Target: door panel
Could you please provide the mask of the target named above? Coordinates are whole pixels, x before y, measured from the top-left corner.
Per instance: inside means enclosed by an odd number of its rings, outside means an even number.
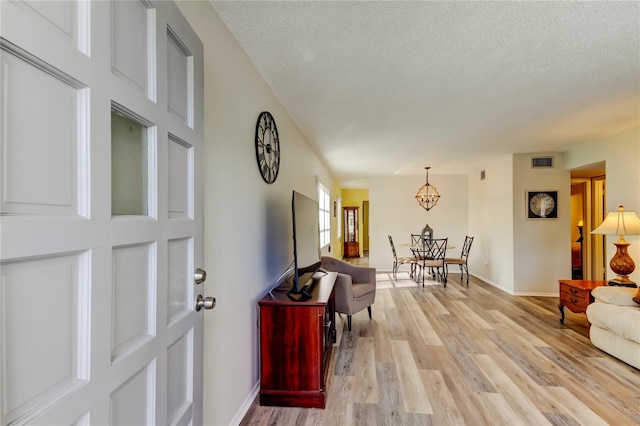
[[[151,245],[147,244],[137,245],[113,248],[112,309],[112,351],[111,356],[112,360],[142,344],[154,333],[154,319],[150,318],[150,312],[154,312],[155,298],[155,283],[150,274],[155,263],[155,251]]]
[[[55,43],[73,49],[82,50],[81,46],[86,47],[86,42],[89,36],[87,27],[82,25],[86,20],[89,9],[89,2],[55,1],[27,1],[15,2],[15,9],[10,11],[12,17],[7,17],[7,21],[15,24],[19,27],[29,25],[38,31],[46,32],[48,37],[55,37]],[[7,34],[14,32],[9,28]],[[8,29],[3,27],[3,33]]]
[[[193,300],[193,293],[189,291],[190,272],[187,268],[192,263],[189,258],[192,251],[193,239],[176,239],[169,241],[168,246],[167,272],[168,276],[167,319],[167,324],[172,324],[178,319],[188,314],[191,307],[188,303]]]
[[[189,127],[193,127],[193,64],[193,58],[186,44],[181,40],[179,36],[171,27],[167,27],[167,64],[168,86],[168,106],[169,110],[178,116]]]
[[[189,367],[189,362],[192,345],[193,334],[189,333],[182,336],[167,349],[167,389],[168,393],[167,404],[167,418],[170,424],[176,423],[190,406],[190,390],[193,386],[193,373]]]
[[[112,392],[110,396],[110,404],[111,410],[110,417],[110,424],[117,425],[149,425],[156,424],[155,417],[155,388],[154,384],[155,372],[155,363],[151,362],[138,371],[125,382]]]
[[[155,82],[149,80],[148,71],[150,67],[148,61],[153,45],[153,35],[149,41],[148,30],[154,28],[155,22],[153,9],[149,8],[139,1],[116,1],[111,3],[111,32],[113,45],[112,64],[112,72],[117,75],[131,82],[140,93],[146,96],[148,92],[148,87]]]
[[[192,146],[173,135],[168,134],[168,168],[169,172],[168,205],[168,214],[169,218],[193,218],[193,202],[188,195],[193,193],[192,182],[189,176],[193,176],[193,166],[194,162]]]
[[[2,316],[3,329],[2,340],[4,413],[9,417],[18,417],[28,412],[49,399],[62,397],[77,389],[87,378],[87,372],[83,367],[88,360],[87,329],[80,323],[86,316],[88,288],[85,278],[88,264],[86,253],[72,253],[42,258],[24,259],[3,263],[1,272]],[[41,362],[44,354],[47,362]]]
[[[36,2],[0,1],[1,36],[0,123],[0,356],[3,365],[0,374],[0,424],[202,424],[202,314],[194,310],[195,291],[194,270],[203,266],[201,162],[203,145],[202,45],[173,2],[94,2],[84,1]],[[145,208],[112,212],[121,194],[128,198],[132,179],[124,179],[123,189],[112,198],[112,177],[132,168],[125,153],[112,154],[112,136],[129,129],[128,123],[112,133],[112,111],[145,127],[137,160],[135,203],[143,201]]]
[[[32,58],[29,54],[20,50],[15,46],[7,46],[0,59],[2,68],[2,93],[5,113],[7,118],[2,139],[2,159],[3,177],[1,214],[30,214],[71,215],[78,214],[78,145],[85,142],[78,130],[77,119],[87,115],[80,100],[83,94],[73,81],[58,70]],[[14,143],[22,140],[29,140],[29,144]],[[38,170],[37,176],[33,175],[33,169]],[[37,127],[30,123],[38,123]]]

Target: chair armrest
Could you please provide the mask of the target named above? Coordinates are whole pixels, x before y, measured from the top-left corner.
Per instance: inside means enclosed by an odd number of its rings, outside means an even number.
[[[334,286],[335,287],[336,297],[338,299],[348,300],[353,299],[354,295],[353,290],[352,280],[351,276],[346,274],[338,273]]]
[[[344,314],[351,315],[355,313],[355,306],[353,288],[351,276],[342,273],[338,273],[334,286],[335,292],[335,304],[336,311]]]

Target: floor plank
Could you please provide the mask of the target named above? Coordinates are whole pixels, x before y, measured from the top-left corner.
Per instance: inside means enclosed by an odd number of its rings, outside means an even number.
[[[398,372],[398,381],[401,393],[401,397],[404,402],[404,411],[412,413],[417,413],[432,414],[433,410],[427,396],[409,346],[407,342],[397,341],[393,341],[392,346],[396,368]]]

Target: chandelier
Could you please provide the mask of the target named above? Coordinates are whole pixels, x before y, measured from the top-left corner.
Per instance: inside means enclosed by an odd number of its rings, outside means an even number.
[[[440,198],[440,196],[436,188],[429,184],[428,175],[430,167],[425,167],[426,173],[426,181],[425,185],[421,186],[418,191],[415,197],[418,202],[424,209],[428,211],[435,206]]]

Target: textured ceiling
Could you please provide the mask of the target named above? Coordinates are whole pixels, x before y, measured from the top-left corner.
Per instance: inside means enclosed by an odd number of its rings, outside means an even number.
[[[431,174],[462,173],[485,164],[490,157],[510,153],[564,150],[574,143],[619,132],[640,123],[640,2],[605,2],[373,1],[212,1],[212,4],[314,149],[322,156],[336,177],[346,186],[361,186],[362,178],[369,176],[424,173],[424,166],[432,166]]]

